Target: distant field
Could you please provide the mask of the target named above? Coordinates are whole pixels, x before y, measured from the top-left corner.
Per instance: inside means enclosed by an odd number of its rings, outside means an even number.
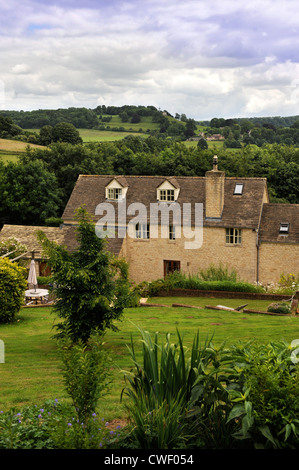
[[[29,145],[30,147],[37,148],[45,148],[45,147],[38,145],[33,144],[29,144],[25,142],[3,139],[0,138],[0,161],[5,162],[3,163],[10,162],[16,162],[18,159],[19,154],[25,152],[27,146]]]
[[[103,130],[105,131],[90,129],[78,129],[80,136],[85,143],[90,142],[99,142],[114,141],[123,139],[129,135],[137,136],[141,137],[146,135],[145,134],[134,132],[127,132],[115,131]]]
[[[107,126],[114,127],[124,127],[125,130],[131,129],[134,131],[139,131],[139,129],[142,129],[144,133],[148,130],[155,130],[159,129],[159,125],[157,123],[153,123],[152,121],[152,117],[141,117],[141,121],[137,123],[126,122],[122,122],[120,117],[118,115],[112,116],[111,122],[107,122],[103,123],[107,129]]]
[[[0,137],[0,151],[20,152],[24,152],[25,151],[27,146],[29,145],[30,147],[37,148],[43,148],[45,147],[39,145],[33,144],[29,144],[26,142],[12,140],[6,139],[1,139]]]

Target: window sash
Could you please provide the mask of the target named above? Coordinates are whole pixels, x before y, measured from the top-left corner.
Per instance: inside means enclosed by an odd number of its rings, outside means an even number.
[[[160,190],[160,201],[174,201],[175,199],[174,190],[170,189],[166,189],[164,190]]]
[[[149,239],[150,237],[150,231],[149,224],[141,224],[137,223],[135,229],[135,235],[137,239]]]
[[[176,239],[175,232],[175,227],[174,225],[170,225],[169,228],[169,238],[170,240],[174,240]]]
[[[108,188],[108,199],[114,200],[118,200],[121,199],[122,195],[122,188]]]
[[[226,243],[229,244],[241,244],[242,239],[241,234],[241,229],[233,228],[227,228],[226,231]]]
[[[165,277],[169,274],[173,273],[175,271],[180,271],[180,261],[170,260],[164,260],[164,277]]]

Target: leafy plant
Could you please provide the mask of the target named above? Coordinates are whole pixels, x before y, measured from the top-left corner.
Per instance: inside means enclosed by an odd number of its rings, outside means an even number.
[[[199,277],[204,280],[207,281],[226,281],[237,282],[238,280],[238,275],[236,270],[235,269],[231,269],[227,266],[224,266],[220,263],[217,267],[213,264],[212,264],[205,270],[200,270],[199,273]]]
[[[84,424],[85,427],[88,427],[90,417],[95,413],[98,400],[107,390],[109,383],[108,379],[109,375],[109,358],[103,347],[103,343],[102,338],[98,335],[93,335],[86,344],[81,341],[74,343],[68,338],[58,341],[60,355],[61,355],[63,367],[63,374],[66,391],[70,396],[79,422]]]
[[[281,302],[283,303],[279,303],[271,304],[266,311],[274,313],[289,314],[290,312],[290,304]]]
[[[160,346],[158,340],[158,333],[156,333],[153,341],[148,332],[139,329],[142,339],[142,363],[138,358],[132,338],[131,339],[130,355],[135,366],[135,373],[126,373],[125,377],[128,384],[123,390],[122,395],[126,394],[129,398],[129,404],[126,405],[134,425],[132,432],[132,437],[141,448],[172,448],[186,445],[186,441],[192,434],[190,423],[186,419],[188,406],[191,396],[192,388],[199,371],[205,369],[209,363],[211,358],[210,349],[206,346],[202,350],[199,346],[199,333],[195,336],[191,350],[189,354],[183,344],[183,340],[177,329],[177,343],[171,343],[169,334],[167,334],[165,343]]]
[[[0,258],[0,296],[1,300],[0,307],[0,323],[13,321],[16,315],[24,302],[24,296],[27,283],[25,277],[26,273],[26,269],[11,261],[7,258]]]
[[[282,449],[288,448],[299,449],[299,443],[299,371],[297,366],[292,363],[290,347],[284,341],[263,345],[252,344],[251,348],[245,348],[235,349],[235,363],[241,367],[243,379],[240,383],[242,389],[229,391],[232,400],[235,404],[230,414],[228,421],[232,420],[238,424],[239,430],[233,435],[236,439],[241,440],[250,447]]]
[[[148,289],[149,295],[154,295],[158,293],[160,289],[166,289],[166,290],[175,288],[205,290],[239,292],[264,292],[264,289],[260,286],[258,286],[245,282],[229,280],[203,280],[197,275],[188,275],[178,271],[176,271],[164,278],[153,282],[149,285]],[[212,276],[211,272],[208,276]]]
[[[62,335],[68,334],[74,342],[81,340],[86,343],[92,333],[96,330],[104,332],[106,328],[116,329],[112,322],[121,318],[122,313],[130,298],[130,293],[128,277],[128,268],[126,262],[120,259],[114,259],[110,253],[105,249],[105,240],[97,237],[94,224],[86,210],[80,207],[75,215],[78,221],[77,238],[79,246],[76,251],[72,253],[68,252],[66,248],[48,240],[44,233],[40,231],[38,237],[49,260],[48,264],[52,267],[52,280],[57,286],[55,292],[57,299],[54,306],[54,311],[63,321],[57,327]]]
[[[73,413],[73,407],[56,399],[47,401],[41,406],[34,405],[22,408],[18,411],[15,407],[5,413],[0,411],[0,449],[98,449],[116,446],[121,430],[111,430],[109,423],[95,413],[90,417],[88,428],[82,423],[78,421],[77,417]]]

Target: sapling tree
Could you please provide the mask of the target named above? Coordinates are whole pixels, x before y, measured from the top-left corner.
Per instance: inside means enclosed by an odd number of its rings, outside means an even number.
[[[49,240],[43,232],[39,230],[38,237],[52,270],[52,281],[56,286],[56,301],[54,305],[54,311],[63,321],[57,325],[60,335],[67,334],[75,342],[81,341],[85,344],[95,331],[102,333],[108,328],[115,329],[114,321],[120,319],[130,297],[130,291],[128,277],[128,267],[126,261],[114,257],[106,248],[106,240],[97,237],[94,224],[90,216],[84,208],[80,207],[75,214],[78,224],[76,231],[78,246],[74,252],[69,252],[67,248]]]

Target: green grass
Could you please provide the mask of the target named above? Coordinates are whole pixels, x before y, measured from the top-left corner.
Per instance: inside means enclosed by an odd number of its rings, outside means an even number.
[[[148,130],[155,130],[159,129],[159,124],[152,122],[152,117],[141,117],[141,121],[137,123],[126,122],[122,122],[120,117],[118,116],[120,115],[113,115],[111,120],[109,121],[111,122],[104,122],[103,125],[112,127],[122,127],[127,130],[131,129],[132,130],[137,132],[141,127],[145,133]]]
[[[16,163],[18,160],[18,156],[19,154],[5,152],[1,152],[0,150],[0,160],[4,163],[11,162]]]
[[[105,342],[113,361],[112,373],[113,385],[108,395],[99,401],[99,411],[108,420],[124,417],[124,408],[120,401],[121,391],[124,385],[123,370],[133,367],[127,349],[131,333],[136,341],[140,339],[137,327],[141,327],[153,334],[158,330],[161,334],[161,342],[168,331],[173,335],[173,341],[176,341],[176,327],[184,338],[184,344],[190,347],[195,333],[198,329],[203,345],[206,338],[214,335],[215,346],[225,341],[227,345],[240,341],[246,341],[252,339],[263,342],[282,340],[290,342],[294,339],[299,339],[299,319],[295,317],[248,314],[241,312],[227,312],[204,309],[165,307],[143,307],[134,309],[126,309],[123,321],[118,323],[119,332],[107,332]],[[22,309],[16,323],[9,325],[0,325],[0,337],[5,343],[5,363],[0,365],[0,410],[5,411],[9,408],[32,404],[41,405],[47,399],[67,399],[60,370],[60,362],[54,341],[51,337],[54,332],[52,328],[55,318],[51,313],[52,309],[48,308],[31,308]],[[184,298],[153,298],[154,303],[182,303],[192,305],[222,304],[229,306],[234,306],[249,302],[248,308],[266,308],[265,303],[232,299]]]
[[[141,137],[145,135],[145,134],[134,132],[130,132],[112,131],[106,130],[82,129],[78,129],[80,136],[84,143],[91,142],[104,142],[121,140],[125,138],[126,136],[130,135],[137,136]]]

